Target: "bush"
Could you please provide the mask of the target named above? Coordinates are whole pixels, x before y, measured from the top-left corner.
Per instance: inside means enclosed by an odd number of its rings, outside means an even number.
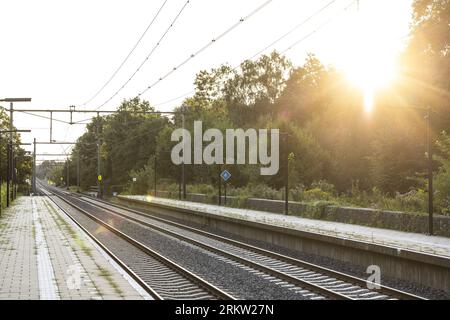
[[[427,194],[423,189],[413,190],[404,194],[396,193],[394,197],[382,192],[375,186],[370,193],[360,189],[358,181],[353,182],[350,193],[338,195],[334,186],[326,181],[321,180],[311,184],[311,188],[307,189],[304,185],[299,184],[291,188],[289,196],[291,201],[304,202],[311,205],[314,214],[321,212],[321,208],[325,206],[348,206],[369,208],[381,210],[386,210],[410,212],[426,212],[427,204]],[[250,184],[244,187],[237,188],[230,185],[227,188],[227,195],[236,197],[238,206],[243,206],[248,198],[259,198],[275,200],[282,200],[284,196],[284,189],[278,190],[263,184]],[[207,184],[187,185],[187,193],[192,193],[205,194],[210,197],[218,195],[217,187]],[[167,197],[171,198],[178,199],[179,195],[179,184],[168,181],[161,181],[158,186],[158,191],[168,191]],[[133,187],[129,188],[130,191],[140,191],[139,177]]]
[[[2,208],[5,208],[6,206],[6,183],[2,183],[1,188],[1,192],[0,196],[1,198],[1,202]]]
[[[188,192],[193,193],[204,194],[210,196],[217,194],[218,190],[211,185],[207,184],[199,184],[197,185],[188,185],[187,188]]]
[[[439,155],[434,158],[441,164],[438,172],[435,176],[435,195],[436,209],[443,214],[448,215],[450,214],[450,136],[445,132],[443,132],[438,142]]]
[[[319,189],[331,195],[335,195],[336,193],[336,189],[334,185],[330,183],[329,183],[325,180],[318,180],[320,181],[314,182],[311,184],[311,188],[315,189]]]

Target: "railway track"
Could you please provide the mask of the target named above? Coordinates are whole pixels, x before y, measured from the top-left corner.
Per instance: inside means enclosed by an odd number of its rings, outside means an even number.
[[[300,260],[263,249],[241,242],[220,236],[145,213],[107,202],[92,198],[76,196],[55,189],[51,191],[62,197],[67,197],[71,200],[64,200],[73,206],[84,207],[83,211],[87,211],[90,207],[132,222],[203,249],[220,257],[231,260],[240,265],[252,269],[276,280],[280,285],[289,290],[309,290],[314,299],[348,299],[352,300],[365,299],[379,300],[394,299],[424,299],[418,296],[409,293],[384,286],[373,289],[368,289],[366,280],[358,278]]]
[[[61,192],[54,190],[49,191],[46,187],[40,185],[40,193],[47,196],[73,221],[81,228],[99,245],[133,278],[156,300],[164,300],[168,299],[179,300],[189,299],[198,300],[222,299],[231,300],[235,298],[223,291],[174,262],[159,254],[145,245],[137,241],[115,228],[97,218],[65,199]],[[89,219],[88,223],[81,223],[64,207],[64,203],[80,211]],[[106,230],[110,232],[103,232]]]

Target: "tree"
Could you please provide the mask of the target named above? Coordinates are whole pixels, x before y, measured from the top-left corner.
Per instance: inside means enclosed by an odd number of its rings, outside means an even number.
[[[449,215],[450,213],[450,137],[445,131],[441,133],[440,138],[438,142],[438,148],[439,154],[435,158],[440,165],[439,169],[435,176],[435,197],[437,208],[441,213]]]
[[[21,192],[28,190],[28,186],[25,187],[26,179],[30,179],[31,175],[31,171],[32,165],[31,159],[26,153],[24,149],[20,147],[20,137],[18,133],[13,133],[13,142],[14,154],[16,162],[18,190]],[[2,181],[5,182],[6,181],[7,153],[7,149],[9,133],[4,135],[3,133],[0,146],[0,156],[2,160],[1,162],[0,173]],[[0,130],[9,130],[9,117],[7,113],[4,108],[0,106]],[[15,127],[12,128],[15,130]]]
[[[411,26],[410,41],[402,57],[403,75],[403,79],[407,84],[402,95],[408,100],[411,105],[417,105],[422,107],[431,106],[440,116],[434,118],[434,128],[437,133],[450,127],[450,117],[444,117],[449,112],[448,103],[450,96],[450,80],[448,75],[450,74],[450,47],[449,43],[450,35],[450,0],[415,0],[413,4],[413,20]]]

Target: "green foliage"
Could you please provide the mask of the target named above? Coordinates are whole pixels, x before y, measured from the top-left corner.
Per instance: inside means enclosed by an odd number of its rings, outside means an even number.
[[[232,196],[242,196],[246,195],[249,199],[250,197],[267,199],[280,200],[282,199],[282,191],[278,190],[262,184],[257,184],[255,185],[249,185],[244,187],[238,188],[230,188],[228,194]]]
[[[407,192],[416,186],[416,182],[412,178],[416,173],[424,170],[425,166],[425,160],[424,147],[423,143],[417,144],[411,143],[410,137],[415,135],[410,128],[399,121],[395,121],[386,118],[384,127],[376,132],[377,139],[374,139],[371,145],[372,151],[368,157],[369,165],[370,178],[374,186],[393,196],[397,192],[403,193]]]
[[[448,94],[450,90],[449,74],[450,72],[450,50],[449,41],[450,27],[449,23],[450,19],[450,0],[415,0],[413,3],[413,18],[411,26],[410,40],[402,58],[403,66],[407,77],[411,83],[408,89],[401,93],[407,101],[412,104],[422,106],[430,106],[437,112],[444,115],[448,114]],[[450,125],[450,117],[434,117],[436,132],[449,129]]]
[[[18,191],[25,193],[28,189],[28,185],[25,181],[31,178],[31,172],[32,164],[31,157],[27,155],[24,149],[19,146],[21,142],[20,137],[18,133],[14,133],[12,137],[13,145],[13,151],[16,161],[18,187]],[[7,146],[9,134],[3,134],[0,145],[0,156],[2,160],[0,168],[0,174],[2,181],[6,181],[7,151]],[[9,118],[8,114],[3,107],[0,106],[0,130],[9,130]]]
[[[439,155],[434,158],[440,165],[439,169],[435,176],[435,198],[438,211],[442,212],[444,214],[450,214],[450,136],[445,132],[443,132],[438,142]]]
[[[131,170],[129,174],[130,180],[127,184],[126,190],[131,194],[135,194],[144,195],[148,193],[150,189],[154,186],[154,161],[150,160],[143,168],[135,170]]]
[[[87,127],[86,133],[77,141],[69,167],[72,184],[76,176],[76,159],[79,154],[82,186],[86,188],[96,183],[97,169],[97,140],[101,142],[100,154],[105,188],[111,190],[125,190],[130,193],[146,194],[154,189],[155,170],[159,190],[168,190],[171,197],[177,197],[181,168],[172,164],[170,157],[172,147],[171,134],[175,128],[181,128],[181,110],[185,117],[185,128],[193,133],[193,121],[202,120],[204,130],[215,127],[223,132],[228,128],[277,128],[281,130],[280,170],[276,176],[260,176],[258,165],[226,165],[233,175],[228,185],[228,194],[244,199],[250,197],[282,199],[284,194],[285,174],[289,175],[290,199],[321,205],[327,203],[385,209],[421,212],[426,211],[426,184],[423,178],[426,169],[425,136],[426,130],[422,112],[409,107],[430,105],[439,116],[448,114],[449,70],[448,37],[449,0],[414,0],[413,5],[414,14],[411,29],[411,38],[400,60],[403,80],[376,94],[374,112],[369,115],[364,112],[364,98],[361,90],[348,82],[346,78],[331,66],[325,66],[314,54],[309,54],[302,65],[295,66],[284,56],[275,51],[258,59],[244,61],[237,69],[224,65],[199,72],[194,81],[195,93],[174,110],[179,112],[170,118],[155,114],[139,114],[135,111],[154,111],[149,102],[137,98],[121,102],[119,113],[94,119]],[[450,142],[445,135],[439,139],[440,152],[435,162],[437,212],[449,214],[450,192]],[[216,195],[220,172],[225,166],[217,165],[186,165],[185,175],[189,192]],[[432,115],[432,131],[437,132],[450,129],[450,118]],[[53,179],[66,169],[56,168]]]
[[[1,194],[0,192],[1,204],[2,208],[5,208],[6,206],[6,201],[7,197],[6,192],[6,183],[2,183],[1,186]]]

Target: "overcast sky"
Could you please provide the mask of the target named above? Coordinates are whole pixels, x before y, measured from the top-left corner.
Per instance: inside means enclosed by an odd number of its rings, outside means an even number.
[[[65,108],[75,104],[79,109],[95,109],[107,100],[131,75],[152,49],[187,0],[168,0],[158,17],[127,62],[109,85],[90,104],[81,105],[94,95],[107,80],[132,48],[165,0],[80,0],[76,1],[48,0],[0,0],[0,97],[32,97],[32,103],[15,104],[16,108],[46,109]],[[400,50],[404,42],[403,38],[407,33],[411,15],[411,0],[360,0],[360,9],[358,13],[356,3],[344,10],[352,0],[336,0],[332,5],[265,52],[276,50],[283,51],[316,29],[314,34],[285,53],[295,65],[301,65],[307,52],[314,52],[325,64],[345,65],[344,53],[351,48],[344,46],[360,28],[351,24],[358,15],[368,28],[372,45],[379,47],[377,41],[392,42],[387,48],[392,56]],[[328,4],[331,0],[273,0],[261,10],[143,95],[148,100],[160,110],[167,111],[180,104],[181,99],[165,104],[159,104],[192,90],[195,74],[201,70],[216,67],[223,63],[228,63],[233,66],[252,56],[318,10]],[[125,88],[101,109],[115,109],[123,99],[133,97],[192,54],[265,2],[267,0],[190,0],[183,12],[150,58]],[[39,141],[49,141],[49,121],[23,114],[15,113],[14,123],[18,128],[34,130],[31,134],[23,134],[23,142],[31,142],[34,136]],[[84,126],[54,123],[54,140],[74,141],[84,130]],[[38,153],[59,153],[68,146],[39,146]],[[54,117],[69,121],[69,115],[61,114]],[[74,120],[86,119],[88,115],[75,115]]]

